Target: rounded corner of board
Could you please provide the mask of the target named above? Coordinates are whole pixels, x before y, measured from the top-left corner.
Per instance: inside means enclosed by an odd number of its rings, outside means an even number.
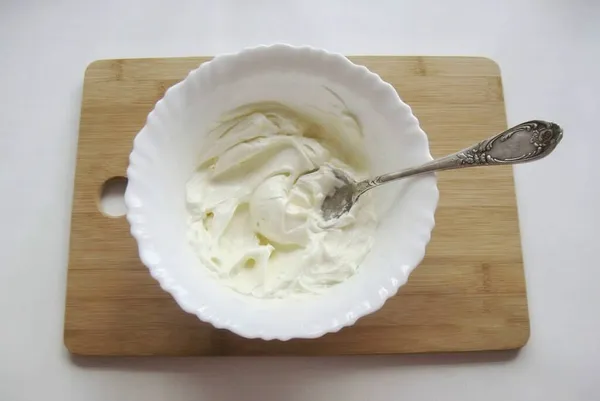
[[[75,357],[83,356],[87,356],[87,354],[75,343],[70,339],[66,331],[65,331],[63,335],[63,344],[66,350],[69,354],[70,356]]]
[[[100,60],[95,60],[91,62],[86,66],[85,70],[84,75],[87,76],[92,72],[94,72],[94,70],[100,69],[105,67],[112,60],[104,59],[98,59]]]
[[[498,76],[501,76],[501,68],[498,62],[491,58],[487,57],[478,57],[479,60],[488,67],[491,73]]]

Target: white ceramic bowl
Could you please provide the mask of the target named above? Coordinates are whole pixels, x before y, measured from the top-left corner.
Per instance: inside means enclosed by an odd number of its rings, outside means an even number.
[[[390,184],[373,191],[380,220],[372,250],[361,265],[356,275],[321,295],[304,297],[300,299],[264,300],[241,295],[221,284],[199,261],[187,240],[185,185],[193,171],[208,128],[223,114],[244,104],[262,101],[276,101],[289,105],[311,105],[325,109],[329,106],[326,87],[338,94],[360,121],[363,129],[373,174],[388,172],[431,160],[427,138],[407,105],[402,102],[393,87],[363,66],[355,65],[343,56],[312,48],[275,45],[247,49],[238,53],[218,56],[193,71],[181,82],[170,88],[148,116],[147,123],[135,138],[127,173],[129,181],[125,197],[132,234],[138,242],[140,258],[164,290],[170,293],[183,309],[218,328],[225,328],[245,337],[269,339],[314,338],[352,324],[359,318],[375,311],[406,282],[410,273],[422,261],[433,225],[438,196],[435,176],[431,175]]]

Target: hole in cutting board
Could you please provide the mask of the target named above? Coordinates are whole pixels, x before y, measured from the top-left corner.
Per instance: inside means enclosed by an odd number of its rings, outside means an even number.
[[[124,196],[128,181],[126,177],[121,176],[117,176],[109,179],[104,182],[101,189],[99,203],[99,208],[100,212],[109,217],[123,217],[126,213],[126,207],[124,199]]]

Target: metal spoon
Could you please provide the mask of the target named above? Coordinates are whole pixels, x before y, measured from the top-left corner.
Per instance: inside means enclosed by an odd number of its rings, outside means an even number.
[[[336,188],[333,193],[326,196],[321,207],[324,219],[329,220],[338,218],[350,210],[362,194],[371,189],[386,183],[411,176],[431,172],[469,167],[514,164],[529,162],[540,159],[550,154],[561,140],[563,131],[557,124],[550,122],[535,120],[520,124],[492,137],[463,150],[419,166],[357,182],[340,170],[332,168],[334,175],[345,184]]]

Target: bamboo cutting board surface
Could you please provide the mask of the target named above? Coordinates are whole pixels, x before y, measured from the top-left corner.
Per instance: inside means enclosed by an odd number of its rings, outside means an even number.
[[[108,218],[98,211],[99,190],[107,179],[125,175],[133,138],[144,124],[147,114],[168,88],[209,58],[103,60],[92,63],[85,72],[73,205],[64,334],[65,344],[72,353],[82,355],[327,355],[438,352],[514,349],[524,345],[529,335],[529,322],[512,170],[509,166],[446,172],[439,174],[440,201],[436,214],[436,226],[424,260],[411,276],[407,285],[379,311],[358,321],[354,326],[315,340],[297,340],[286,342],[243,339],[229,332],[217,330],[182,311],[151,277],[140,261],[125,218]],[[457,150],[507,128],[500,73],[496,64],[484,58],[362,56],[350,58],[356,63],[365,65],[391,83],[411,107],[429,136],[432,153],[435,158]]]

